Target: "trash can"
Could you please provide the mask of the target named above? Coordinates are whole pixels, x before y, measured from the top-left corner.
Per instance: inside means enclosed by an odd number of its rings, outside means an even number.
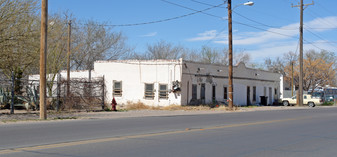
[[[260,104],[266,106],[267,106],[268,102],[267,104],[268,98],[267,96],[260,96]]]

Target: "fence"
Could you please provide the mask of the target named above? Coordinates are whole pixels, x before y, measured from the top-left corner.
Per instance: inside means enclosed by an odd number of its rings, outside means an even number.
[[[87,79],[71,79],[69,82],[58,77],[57,81],[47,81],[47,109],[60,111],[67,110],[99,110],[104,109],[104,103],[106,91],[105,88],[104,77],[99,78]],[[15,79],[13,76],[12,79],[0,79],[0,105],[1,109],[10,109],[11,113],[14,113],[14,109],[23,108],[29,110],[39,110],[39,80],[19,79]]]

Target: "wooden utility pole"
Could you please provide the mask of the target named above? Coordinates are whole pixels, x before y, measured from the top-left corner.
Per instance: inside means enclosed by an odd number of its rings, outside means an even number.
[[[47,42],[47,31],[48,11],[48,0],[42,0],[41,7],[41,29],[40,48],[40,88],[39,93],[40,99],[39,103],[40,109],[40,119],[44,119],[43,120],[47,119],[46,106],[46,70]]]
[[[314,4],[313,0],[311,4],[303,4],[303,0],[301,0],[299,5],[293,6],[292,4],[292,7],[299,7],[300,9],[300,26],[299,30],[300,34],[300,55],[299,60],[300,66],[299,83],[298,95],[299,95],[297,99],[298,99],[297,107],[298,106],[303,106],[303,13],[304,9],[308,7],[309,5],[313,5]]]
[[[291,67],[292,72],[291,76],[292,76],[291,84],[291,88],[292,92],[291,93],[293,98],[294,84],[294,76],[293,72],[294,74],[293,69],[294,64],[292,63],[294,63],[292,60],[291,65],[292,69]]]
[[[228,54],[229,60],[228,82],[228,87],[229,105],[228,103],[229,110],[233,110],[233,75],[233,57],[232,52],[233,54],[232,41],[232,13],[231,0],[227,0],[228,16],[228,43],[229,45],[228,50],[229,56]]]
[[[70,93],[70,62],[71,46],[71,19],[68,23],[68,45],[67,60],[67,97],[69,97]]]

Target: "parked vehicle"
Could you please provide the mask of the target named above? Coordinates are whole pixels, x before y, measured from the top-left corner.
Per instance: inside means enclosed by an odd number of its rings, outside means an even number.
[[[325,101],[328,102],[333,102],[334,100],[334,96],[332,95],[329,95],[325,96]]]
[[[303,97],[303,104],[305,104],[309,106],[310,107],[315,107],[317,105],[322,105],[323,103],[323,99],[319,97],[312,97],[312,95],[306,94],[304,94]],[[282,103],[284,106],[295,105],[297,102],[296,96],[295,96],[291,98],[284,98],[282,99]]]

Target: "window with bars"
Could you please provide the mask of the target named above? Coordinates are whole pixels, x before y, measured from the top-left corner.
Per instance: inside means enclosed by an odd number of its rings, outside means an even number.
[[[120,81],[114,81],[113,84],[113,96],[120,97],[122,96],[122,82]]]
[[[168,99],[168,95],[167,84],[160,84],[159,87],[159,98],[162,99]]]
[[[154,84],[145,84],[145,91],[144,95],[145,99],[154,99]]]

